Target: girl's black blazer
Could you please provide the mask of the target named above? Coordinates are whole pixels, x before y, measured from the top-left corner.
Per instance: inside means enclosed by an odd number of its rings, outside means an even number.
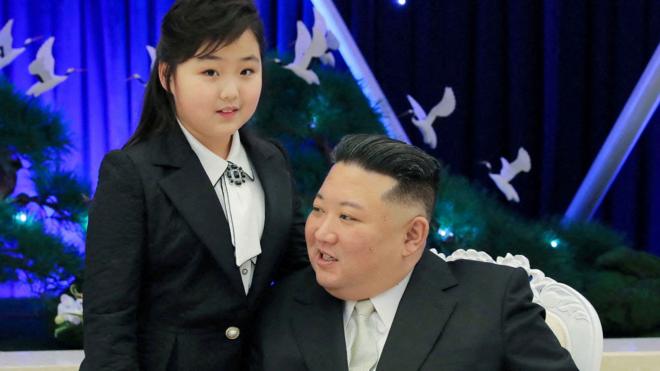
[[[295,193],[286,155],[281,146],[241,129],[241,140],[256,170],[265,194],[265,224],[261,240],[262,252],[259,256],[249,294],[245,295],[235,258],[227,222],[216,194],[200,162],[179,127],[124,149],[108,153],[101,164],[98,185],[89,213],[84,288],[84,342],[85,358],[81,366],[82,371],[191,370],[239,370],[244,368],[243,361],[253,316],[265,292],[279,276],[308,265],[304,236],[304,222]]]

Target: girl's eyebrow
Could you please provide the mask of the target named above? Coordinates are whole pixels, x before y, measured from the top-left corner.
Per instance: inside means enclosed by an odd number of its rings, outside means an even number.
[[[225,59],[221,57],[213,54],[206,54],[208,55],[204,55],[196,57],[197,59],[202,60],[211,60],[216,61],[216,60],[220,61]],[[261,60],[255,55],[251,55],[240,58],[239,61],[243,62],[248,61],[258,62]]]

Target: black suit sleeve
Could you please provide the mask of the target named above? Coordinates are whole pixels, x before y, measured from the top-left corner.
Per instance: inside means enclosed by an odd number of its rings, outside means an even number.
[[[301,209],[301,202],[296,189],[295,182],[286,150],[277,141],[270,140],[279,150],[284,158],[291,180],[292,208],[293,214],[292,221],[289,233],[289,243],[284,256],[276,273],[276,279],[280,279],[293,272],[309,266],[309,262],[304,233],[305,218]]]
[[[521,269],[516,269],[510,276],[502,306],[502,321],[504,341],[505,370],[528,370],[549,371],[578,370],[568,352],[562,348],[555,336],[545,322],[544,309],[531,301],[533,296],[526,272]]]
[[[141,275],[142,252],[145,236],[145,208],[143,190],[137,170],[133,162],[124,152],[117,151],[107,154],[101,165],[97,190],[90,210],[86,249],[86,262],[84,292],[84,342],[85,358],[80,370],[108,371],[138,370],[137,341],[137,314]]]

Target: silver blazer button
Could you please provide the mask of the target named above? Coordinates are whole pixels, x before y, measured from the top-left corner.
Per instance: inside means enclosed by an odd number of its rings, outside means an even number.
[[[239,328],[234,326],[231,326],[226,329],[225,334],[226,337],[231,340],[234,340],[238,338],[240,334],[240,330]]]

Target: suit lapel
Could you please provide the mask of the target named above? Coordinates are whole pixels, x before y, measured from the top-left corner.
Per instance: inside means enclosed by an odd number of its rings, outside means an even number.
[[[419,369],[439,338],[456,305],[456,300],[442,291],[457,284],[446,263],[430,252],[426,251],[415,268],[400,303],[378,364],[378,371],[393,371],[407,369]]]
[[[159,181],[160,186],[176,208],[209,250],[236,290],[243,291],[242,283],[239,272],[235,265],[234,249],[230,242],[231,237],[227,222],[216,194],[198,158],[194,154],[180,129],[177,128],[163,135],[160,146],[155,146],[151,156],[155,165],[177,168]]]
[[[256,171],[263,189],[265,200],[265,213],[264,228],[260,242],[262,251],[259,256],[249,293],[249,299],[252,304],[260,295],[262,290],[268,286],[268,280],[279,255],[277,243],[282,240],[282,235],[286,236],[290,227],[284,222],[291,219],[286,215],[290,213],[292,195],[290,189],[290,174],[280,161],[278,165],[277,150],[271,145],[267,145],[261,140],[252,136],[249,132],[241,130],[241,140]]]
[[[293,305],[290,318],[294,336],[303,356],[305,363],[310,371],[337,371],[348,370],[345,340],[343,326],[343,301],[336,299],[325,292],[322,288],[315,283],[306,287],[307,291],[297,292]],[[314,280],[313,272],[309,279]]]

